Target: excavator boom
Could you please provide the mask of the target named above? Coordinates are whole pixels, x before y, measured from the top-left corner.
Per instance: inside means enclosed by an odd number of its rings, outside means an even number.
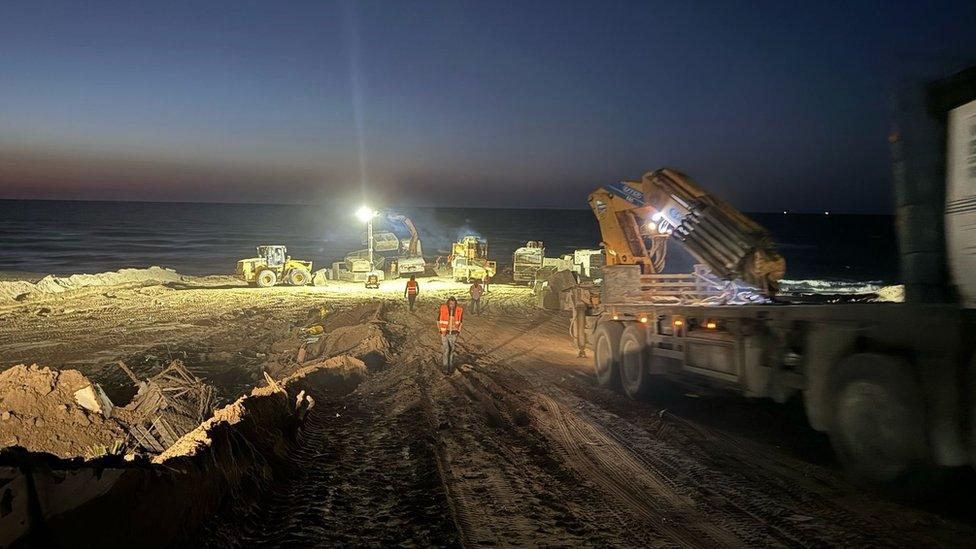
[[[730,280],[739,278],[769,294],[775,293],[779,281],[785,273],[785,260],[776,250],[769,232],[726,202],[707,193],[684,174],[670,169],[662,169],[645,174],[640,182],[623,182],[604,186],[590,195],[589,202],[600,224],[607,265],[624,264],[639,264],[644,274],[660,273],[664,269],[667,240],[672,236],[695,258],[721,277]]]
[[[410,218],[405,215],[392,212],[384,212],[384,214],[388,220],[398,222],[404,225],[410,234],[410,240],[408,246],[407,253],[409,257],[414,257],[419,255],[419,235],[413,222]]]

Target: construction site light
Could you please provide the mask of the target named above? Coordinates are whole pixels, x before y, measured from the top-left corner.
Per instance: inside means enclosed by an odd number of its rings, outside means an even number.
[[[706,324],[706,328],[709,329],[716,329],[717,327],[717,323],[714,321],[707,321]]]
[[[680,327],[684,324],[682,319],[675,319],[673,323],[673,326],[676,327]]]
[[[374,210],[365,205],[356,210],[356,216],[361,222],[366,222],[373,218],[377,214]]]
[[[645,314],[644,316],[641,316],[639,320],[640,320],[641,323],[646,323],[648,322],[648,318]]]

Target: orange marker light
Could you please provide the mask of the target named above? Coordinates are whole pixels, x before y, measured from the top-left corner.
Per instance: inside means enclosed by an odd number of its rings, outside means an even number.
[[[683,321],[679,319],[675,320],[674,320],[673,324],[675,327],[679,327],[683,325]]]

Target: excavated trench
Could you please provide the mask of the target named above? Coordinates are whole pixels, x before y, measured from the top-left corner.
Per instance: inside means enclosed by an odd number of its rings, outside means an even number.
[[[309,455],[328,461],[330,450],[320,444],[333,439],[331,433],[346,406],[342,402],[367,375],[366,358],[375,369],[383,366],[388,346],[382,335],[382,303],[344,310],[330,323],[336,328],[312,350],[299,338],[276,342],[265,355],[230,354],[221,361],[205,347],[175,351],[212,382],[230,376],[232,383],[218,384],[226,400],[234,401],[152,460],[108,456],[96,459],[63,459],[14,447],[0,454],[0,546],[68,545],[79,539],[111,546],[128,544],[134,539],[147,546],[187,543],[208,532],[216,544],[221,538],[221,527],[204,528],[218,517],[229,521],[280,486],[289,486],[308,472]],[[164,347],[126,358],[139,375],[154,371],[164,362],[173,358],[173,350]],[[109,368],[96,373],[116,400],[126,401],[129,382]],[[262,370],[277,379],[236,399],[244,385]],[[42,376],[42,372],[24,369],[25,375]],[[80,384],[88,381],[75,372]]]

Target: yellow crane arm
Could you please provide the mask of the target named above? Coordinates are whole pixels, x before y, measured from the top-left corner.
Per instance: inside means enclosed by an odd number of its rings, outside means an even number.
[[[769,294],[774,293],[785,272],[785,260],[776,250],[769,232],[729,204],[707,193],[687,176],[673,169],[661,169],[644,175],[640,182],[623,182],[604,186],[590,194],[589,202],[598,220],[603,238],[607,265],[622,264],[640,264],[645,275],[663,270],[667,239],[672,236],[695,258],[724,279],[740,278]]]

